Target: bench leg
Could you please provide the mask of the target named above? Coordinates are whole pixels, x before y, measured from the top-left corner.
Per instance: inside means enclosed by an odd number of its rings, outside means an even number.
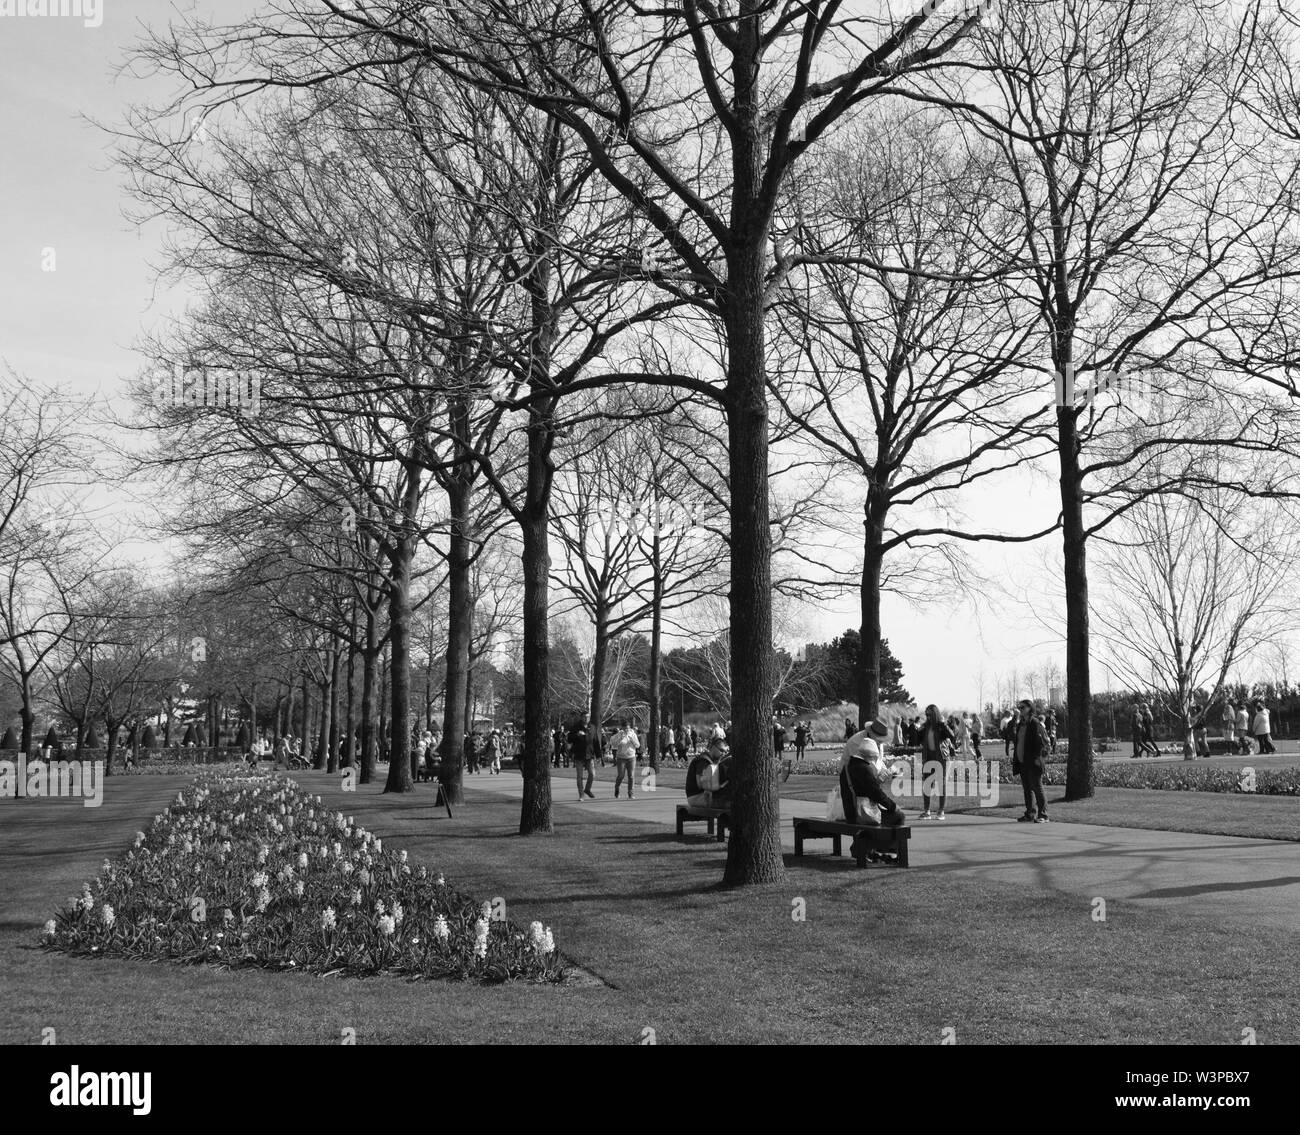
[[[707,834],[711,836],[715,834],[715,823],[713,817],[709,817],[706,819],[707,829]]]
[[[897,866],[905,868],[909,866],[908,851],[910,841],[906,838],[899,838],[897,841]]]
[[[840,834],[836,833],[832,835],[833,845],[833,855],[838,857],[842,855],[842,838]]]
[[[859,843],[854,854],[855,863],[858,868],[865,868],[867,864],[867,858],[868,852],[865,843]]]
[[[680,839],[684,834],[684,826],[685,815],[679,810],[676,817],[677,835]]]
[[[717,823],[717,842],[726,842],[727,826],[727,822],[725,817],[719,817]]]
[[[803,834],[802,827],[796,823],[794,830],[794,839],[795,849],[794,854],[797,856],[803,856]]]

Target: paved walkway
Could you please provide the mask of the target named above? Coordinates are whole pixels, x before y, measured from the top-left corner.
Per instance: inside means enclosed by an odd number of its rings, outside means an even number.
[[[1300,931],[1300,843],[1070,823],[1020,824],[1004,816],[953,815],[944,821],[917,821],[911,813],[910,870],[941,871],[1076,894],[1085,905],[1095,897],[1165,906],[1193,903],[1203,912],[1210,905],[1224,919],[1251,926],[1271,925]],[[565,770],[552,776],[555,806],[605,813],[675,826],[675,808],[685,799],[680,787],[638,792],[635,800],[614,799],[609,781],[596,783],[597,799],[578,804],[572,771]],[[488,792],[515,798],[522,796],[522,780],[515,770],[507,770],[502,776],[466,776],[466,793]],[[822,803],[782,798],[782,844],[793,852],[792,816],[823,815]],[[806,854],[829,855],[828,841],[808,847]],[[703,838],[702,823],[692,828]]]

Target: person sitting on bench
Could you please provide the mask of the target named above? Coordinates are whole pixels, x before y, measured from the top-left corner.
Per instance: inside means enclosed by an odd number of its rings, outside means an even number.
[[[877,718],[865,729],[853,735],[845,744],[839,778],[842,801],[847,822],[875,826],[902,826],[907,818],[881,782],[886,773],[879,745],[889,736],[888,726]],[[856,857],[858,840],[855,836],[853,851]]]
[[[731,801],[730,782],[730,755],[724,755],[717,762],[707,755],[700,755],[693,759],[687,771],[685,790],[688,804],[693,807],[714,808],[724,808],[729,806]],[[710,746],[710,753],[717,751],[714,746]]]

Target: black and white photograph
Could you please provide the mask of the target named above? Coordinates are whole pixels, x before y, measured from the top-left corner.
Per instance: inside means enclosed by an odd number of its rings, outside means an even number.
[[[1100,1053],[1080,1114],[1249,1111],[1270,1076],[1256,1048],[1300,1043],[1300,0],[0,0],[0,1043],[48,1048],[33,1104],[162,1116],[182,1082],[165,1065],[187,1046],[885,1046],[845,1082],[864,1085],[915,1045],[1020,1047],[1053,1073],[1058,1045]],[[1052,1108],[1053,1078],[1035,1071],[1025,1107]],[[1018,1056],[993,1057],[1009,1088]]]

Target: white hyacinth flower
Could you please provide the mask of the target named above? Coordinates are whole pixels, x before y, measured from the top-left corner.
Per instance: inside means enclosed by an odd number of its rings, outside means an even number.
[[[105,903],[101,910],[100,915],[101,921],[105,928],[111,929],[115,922],[116,918],[114,908],[110,905]]]
[[[307,869],[308,865],[308,858],[307,853],[303,852],[299,854],[297,864],[299,869]]]
[[[361,905],[362,899],[362,893],[360,889],[354,889],[351,896],[351,905],[356,906]]]
[[[385,936],[390,936],[395,932],[396,924],[394,919],[391,916],[386,915],[379,917],[378,924],[378,928],[381,934]]]
[[[489,924],[486,918],[481,918],[476,922],[475,927],[476,938],[474,950],[474,956],[481,959],[486,957],[489,929]]]
[[[321,926],[323,930],[333,930],[336,926],[336,915],[333,907],[327,907],[321,917]]]
[[[51,919],[45,922],[43,930],[44,936],[47,938],[51,938],[55,936],[57,928],[55,920]]]
[[[439,915],[436,920],[433,928],[433,932],[436,938],[442,942],[446,942],[449,936],[449,926],[444,916]]]

